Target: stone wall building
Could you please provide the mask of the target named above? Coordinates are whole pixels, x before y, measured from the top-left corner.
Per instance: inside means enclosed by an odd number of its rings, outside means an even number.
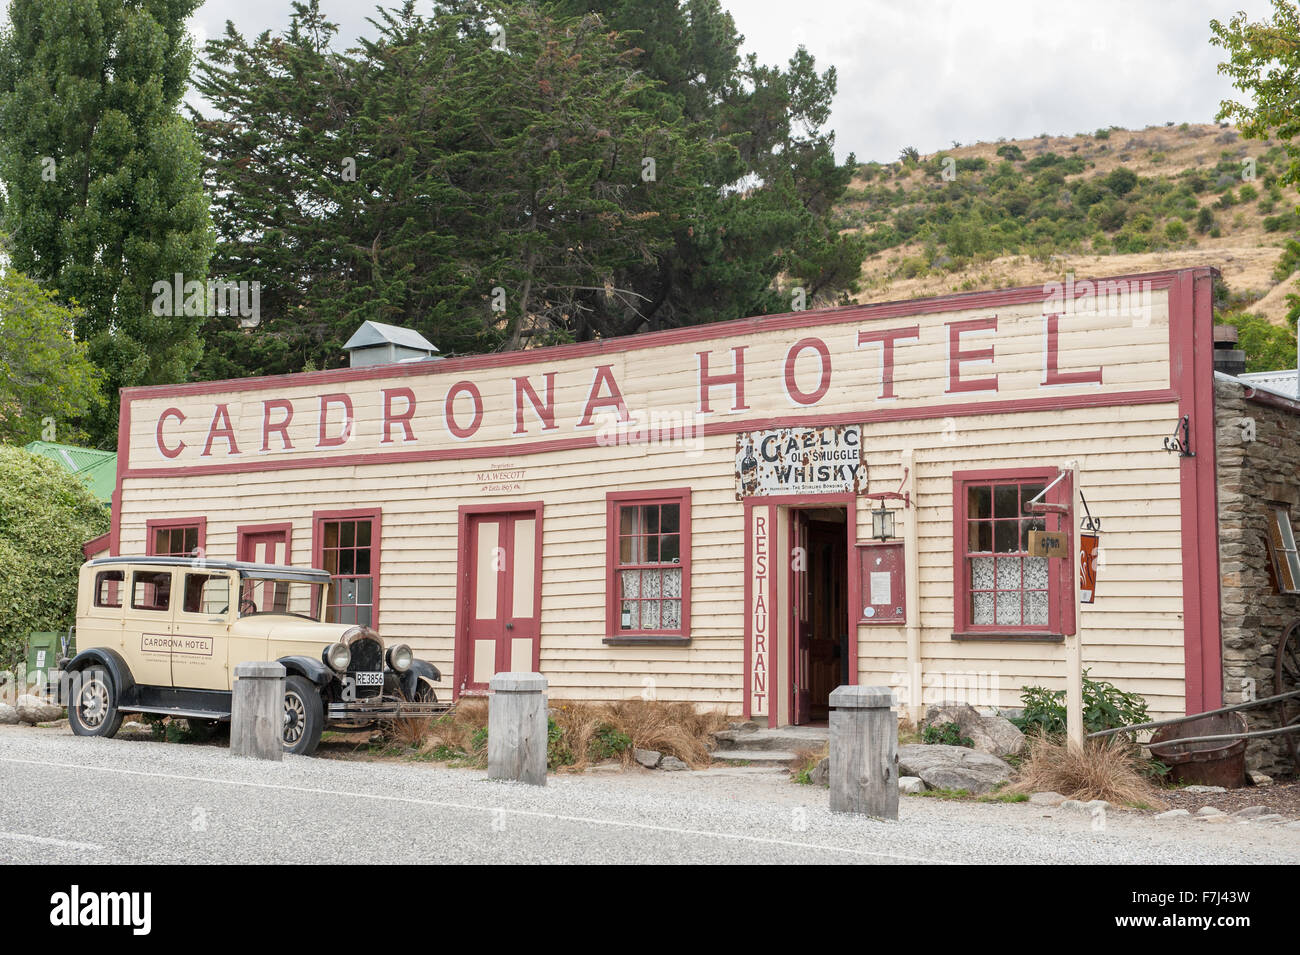
[[[1277,377],[1215,375],[1215,397],[1222,624],[1223,695],[1225,705],[1275,694],[1275,667],[1279,642],[1289,627],[1300,620],[1300,582],[1295,579],[1285,546],[1274,546],[1274,539],[1290,533],[1289,523],[1300,510],[1300,403],[1294,396],[1295,372],[1290,372],[1290,385]],[[1252,740],[1247,751],[1247,768],[1268,774],[1296,772],[1286,739],[1276,737]],[[1278,726],[1279,708],[1270,706],[1244,711],[1250,731]],[[1285,518],[1287,530],[1277,523]]]

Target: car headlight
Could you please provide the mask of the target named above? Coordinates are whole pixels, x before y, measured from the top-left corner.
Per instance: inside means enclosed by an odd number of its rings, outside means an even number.
[[[390,668],[398,673],[407,671],[411,666],[414,660],[413,653],[410,647],[404,644],[399,644],[389,649],[387,653],[387,661]]]
[[[325,649],[323,656],[324,662],[333,669],[339,672],[346,671],[351,661],[351,649],[343,643],[334,643]]]

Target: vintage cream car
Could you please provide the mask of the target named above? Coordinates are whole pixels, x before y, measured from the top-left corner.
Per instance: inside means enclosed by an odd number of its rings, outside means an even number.
[[[283,734],[285,752],[307,754],[315,750],[326,723],[363,724],[377,719],[430,716],[442,711],[432,685],[441,679],[437,667],[415,658],[406,644],[386,647],[380,635],[367,627],[325,621],[330,577],[327,571],[261,564],[172,557],[108,557],[88,561],[80,571],[75,658],[60,662],[60,683],[74,734],[113,737],[126,713],[166,714],[200,722],[230,720],[233,673],[241,662],[276,660],[287,669]]]

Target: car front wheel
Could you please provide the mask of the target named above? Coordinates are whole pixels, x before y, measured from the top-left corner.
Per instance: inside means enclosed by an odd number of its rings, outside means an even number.
[[[284,701],[283,743],[286,754],[309,755],[316,749],[322,733],[324,721],[324,707],[320,693],[311,682],[300,676],[287,677]]]
[[[70,727],[75,735],[112,737],[119,731],[124,715],[118,710],[116,689],[107,670],[101,667],[89,667],[75,674],[75,697],[69,700],[68,715]]]

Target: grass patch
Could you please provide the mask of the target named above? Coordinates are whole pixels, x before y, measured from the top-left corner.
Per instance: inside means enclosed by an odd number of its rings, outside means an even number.
[[[808,785],[812,783],[811,775],[819,763],[829,755],[829,741],[816,749],[801,749],[796,751],[796,755],[789,765],[793,781],[802,785]]]
[[[1026,755],[1021,765],[1019,778],[1009,790],[1016,792],[1056,791],[1069,798],[1086,802],[1099,799],[1118,805],[1136,806],[1141,804],[1149,808],[1168,808],[1158,797],[1158,791],[1149,778],[1150,767],[1141,750],[1123,740],[1089,740],[1081,747],[1064,740],[1032,734],[1028,739]]]

